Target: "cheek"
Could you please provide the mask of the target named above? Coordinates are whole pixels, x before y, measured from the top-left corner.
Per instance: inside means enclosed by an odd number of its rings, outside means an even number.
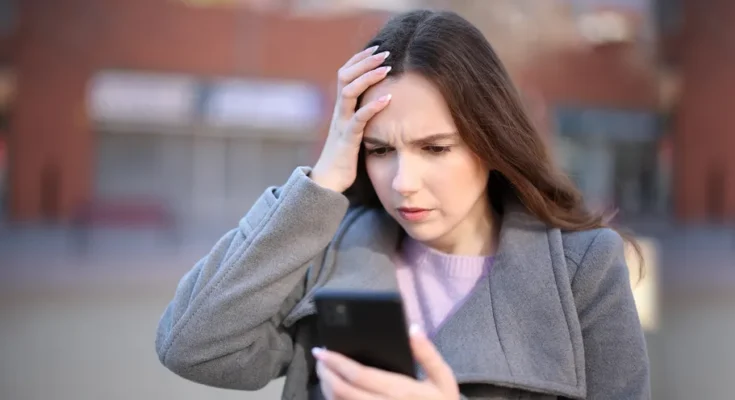
[[[443,203],[450,204],[456,204],[466,202],[474,202],[475,197],[486,190],[487,183],[489,176],[489,169],[483,167],[467,154],[456,154],[444,160],[440,163],[441,167],[432,169],[432,172],[427,179],[435,196],[441,199]]]
[[[387,178],[389,174],[388,168],[385,162],[372,158],[368,158],[366,161],[366,170],[371,183],[377,194],[381,197],[386,190],[390,188],[390,182]]]

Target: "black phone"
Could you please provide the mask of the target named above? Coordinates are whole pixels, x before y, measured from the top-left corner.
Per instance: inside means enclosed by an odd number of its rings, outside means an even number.
[[[327,349],[344,355],[362,364],[391,372],[402,374],[416,378],[415,364],[410,345],[407,322],[401,297],[398,292],[352,291],[328,289],[321,289],[316,292],[314,297],[317,313],[317,324],[320,341]]]

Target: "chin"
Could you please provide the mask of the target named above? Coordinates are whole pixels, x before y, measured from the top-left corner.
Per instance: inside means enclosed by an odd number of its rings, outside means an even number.
[[[405,232],[413,239],[420,242],[426,243],[435,241],[439,238],[443,236],[444,232],[433,227],[427,226],[407,226],[403,225]]]

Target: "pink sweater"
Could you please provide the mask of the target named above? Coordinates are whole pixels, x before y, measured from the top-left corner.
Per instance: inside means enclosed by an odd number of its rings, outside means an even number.
[[[489,272],[493,261],[493,256],[461,256],[442,253],[431,248],[406,236],[395,260],[399,287],[405,305],[408,322],[419,324],[427,334],[433,334],[438,328],[461,304],[483,275]]]

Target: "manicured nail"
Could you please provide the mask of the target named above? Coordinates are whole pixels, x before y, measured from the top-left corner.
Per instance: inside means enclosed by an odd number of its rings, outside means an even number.
[[[384,74],[388,74],[391,71],[392,67],[390,66],[384,66],[386,67],[382,67],[382,71]]]
[[[379,54],[378,53],[378,57],[382,58],[383,60],[387,59],[390,54],[390,51],[386,51]]]
[[[373,54],[379,47],[378,45],[374,46],[373,46],[365,50],[370,54]]]
[[[320,360],[324,353],[324,349],[317,347],[315,347],[311,349],[311,351],[314,357]]]
[[[421,334],[422,331],[420,326],[417,324],[414,323],[410,325],[409,330],[409,335],[412,336],[416,336],[420,334]]]
[[[392,97],[391,93],[386,95],[382,96],[377,100],[380,102],[381,102],[385,103],[390,101]]]

